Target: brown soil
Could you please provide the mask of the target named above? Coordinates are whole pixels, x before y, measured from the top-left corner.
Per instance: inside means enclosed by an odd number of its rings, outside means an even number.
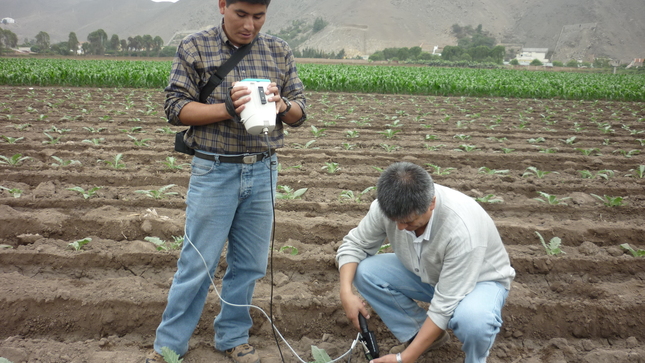
[[[415,162],[433,171],[436,182],[478,197],[493,195],[503,203],[482,203],[496,222],[518,274],[503,314],[505,323],[490,356],[489,362],[641,362],[645,360],[645,289],[645,258],[636,258],[619,247],[626,242],[636,249],[645,249],[645,179],[635,177],[639,166],[645,164],[641,135],[644,130],[645,104],[628,102],[503,99],[324,93],[309,92],[309,122],[299,129],[289,129],[285,147],[279,151],[281,170],[278,185],[309,189],[299,200],[277,200],[276,213],[273,314],[276,326],[305,362],[311,360],[310,345],[324,349],[334,358],[348,350],[357,333],[348,325],[338,299],[338,277],[333,258],[343,236],[361,220],[375,194],[368,192],[358,202],[340,196],[344,190],[358,194],[376,182],[380,169],[399,159]],[[0,244],[11,246],[0,250],[0,356],[19,362],[141,362],[152,344],[175,268],[178,251],[159,251],[144,238],[154,236],[167,240],[183,235],[184,201],[190,169],[168,170],[162,162],[169,156],[188,164],[189,157],[172,151],[173,134],[163,132],[163,93],[157,90],[0,87],[0,135],[25,138],[13,143],[0,140],[0,156],[22,155],[31,158],[15,166],[0,164],[0,186],[23,190],[19,199],[0,189]],[[212,346],[212,320],[220,308],[215,293],[211,293],[184,362],[226,361]],[[251,343],[259,349],[265,363],[281,361],[267,320],[255,309]],[[458,362],[464,357],[454,336],[448,346],[425,356],[420,362]],[[548,239],[562,237],[564,254],[548,257],[535,232]],[[270,274],[259,283],[254,303],[269,312]],[[396,342],[376,317],[370,322],[384,351]],[[178,193],[157,200],[135,191],[157,189],[175,183],[168,191]],[[607,207],[590,194],[625,197],[623,206]],[[535,200],[541,192],[552,194],[567,204],[554,205]],[[79,252],[68,249],[68,243],[88,237],[93,239]],[[126,167],[117,170],[98,160],[112,161],[121,153]],[[89,200],[69,188],[79,186],[86,190],[101,186]],[[284,344],[280,344],[286,362],[298,361]],[[553,174],[524,176],[529,166]],[[81,162],[62,168],[53,157]],[[341,169],[331,174],[322,167],[334,161]],[[481,167],[509,171],[495,174],[479,173]],[[277,251],[284,246],[297,247],[297,255]],[[136,146],[129,136],[147,140],[147,146]],[[595,178],[582,178],[579,170],[590,170]],[[98,146],[83,141],[103,137]],[[61,140],[52,145],[44,132]],[[386,129],[399,131],[388,140]],[[365,361],[357,351],[352,362]],[[313,126],[325,134],[314,138]],[[593,149],[588,157],[579,150]],[[545,142],[529,143],[542,136]]]

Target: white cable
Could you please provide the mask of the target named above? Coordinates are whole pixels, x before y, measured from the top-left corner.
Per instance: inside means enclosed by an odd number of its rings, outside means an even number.
[[[272,320],[265,311],[261,308],[255,305],[242,305],[230,303],[225,300],[221,297],[213,279],[210,274],[208,269],[208,265],[203,256],[187,235],[186,231],[184,234],[184,238],[196,251],[203,262],[208,276],[215,291],[218,297],[221,302],[234,307],[245,307],[254,308],[260,311],[265,316],[277,333],[282,340],[287,346],[298,360],[303,363],[309,363],[302,359],[295,351],[283,336],[274,324]],[[358,336],[361,334],[359,333],[348,351],[339,357],[331,361],[332,362],[338,361],[346,356],[352,352],[359,340]]]

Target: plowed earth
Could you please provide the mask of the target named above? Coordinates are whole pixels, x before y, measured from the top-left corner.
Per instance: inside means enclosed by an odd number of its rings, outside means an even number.
[[[344,235],[360,221],[374,197],[374,191],[360,193],[376,183],[380,169],[400,159],[420,164],[432,172],[436,182],[478,198],[496,222],[518,274],[503,313],[504,324],[488,361],[494,362],[645,362],[645,258],[630,255],[619,245],[627,243],[636,250],[645,248],[645,182],[638,167],[644,165],[645,104],[624,102],[441,97],[309,92],[309,121],[298,129],[289,129],[285,147],[279,150],[280,170],[279,186],[309,189],[300,199],[277,199],[273,269],[275,325],[304,361],[312,361],[310,345],[325,349],[333,359],[348,350],[357,333],[348,324],[338,300],[338,277],[333,256]],[[0,87],[0,155],[29,157],[16,165],[0,164],[0,186],[23,191],[17,199],[7,190],[0,190],[0,264],[0,356],[16,362],[143,362],[145,353],[151,348],[175,268],[179,250],[160,251],[145,237],[156,237],[168,241],[183,234],[185,198],[190,172],[190,157],[172,150],[175,126],[164,130],[163,94],[160,90]],[[226,362],[225,355],[214,350],[212,322],[220,307],[215,292],[210,294],[184,362]],[[268,363],[281,361],[269,324],[260,311],[252,309],[255,322],[251,340]],[[423,357],[420,362],[460,362],[464,357],[454,336],[448,345]],[[271,273],[258,283],[254,303],[269,312]],[[376,317],[370,323],[384,352],[397,342]],[[563,254],[548,256],[536,232],[547,241],[561,237]],[[77,252],[67,244],[90,237],[91,241]],[[609,207],[592,193],[608,201],[623,196],[622,205]],[[280,344],[286,362],[298,361],[285,345]],[[166,157],[174,157],[182,169],[169,169]],[[122,154],[123,168],[113,168],[117,154]],[[352,362],[364,361],[363,355],[355,350]],[[226,263],[223,258],[215,277],[221,277]],[[77,162],[63,167],[56,158]],[[90,198],[85,197],[73,187],[81,187]]]

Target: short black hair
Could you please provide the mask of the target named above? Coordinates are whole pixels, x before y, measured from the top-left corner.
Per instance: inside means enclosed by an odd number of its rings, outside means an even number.
[[[398,162],[391,165],[382,173],[377,183],[377,197],[380,208],[387,217],[392,220],[401,220],[409,217],[413,215],[421,215],[426,213],[431,204],[434,197],[434,183],[429,173],[421,167],[415,164],[408,162]]]
[[[271,0],[226,0],[226,6],[239,2],[244,2],[252,4],[259,4],[269,6]]]

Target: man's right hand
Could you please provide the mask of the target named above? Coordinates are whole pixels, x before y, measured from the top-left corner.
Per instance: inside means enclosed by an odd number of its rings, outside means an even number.
[[[340,297],[346,316],[352,323],[356,329],[356,330],[360,331],[360,326],[358,318],[358,314],[360,313],[367,319],[369,319],[369,315],[367,310],[365,307],[365,302],[358,296],[352,293],[341,293]]]

